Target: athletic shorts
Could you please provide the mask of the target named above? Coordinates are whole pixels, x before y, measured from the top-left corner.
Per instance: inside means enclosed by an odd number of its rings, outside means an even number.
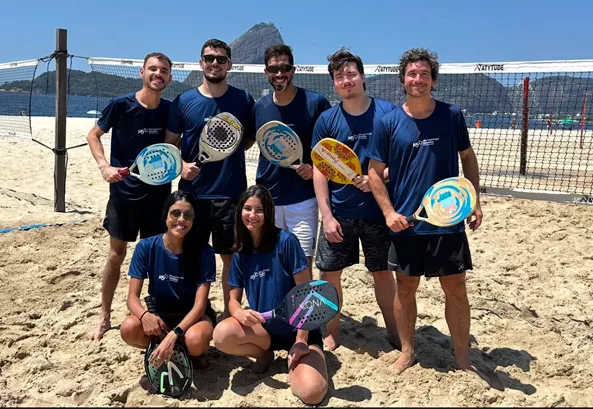
[[[389,252],[389,269],[410,276],[438,277],[462,273],[473,268],[466,232],[452,234],[438,235],[422,235],[392,236]]]
[[[234,199],[198,199],[197,202],[196,216],[194,220],[193,228],[198,230],[198,234],[202,235],[202,239],[207,242],[212,234],[212,246],[216,254],[233,254],[232,249],[234,245],[234,226],[236,206],[238,201]]]
[[[311,257],[314,255],[318,225],[318,207],[316,198],[312,198],[295,204],[280,206],[275,206],[275,225],[280,229],[289,231],[295,234],[306,256]]]
[[[103,222],[103,226],[108,232],[110,236],[116,239],[128,242],[134,242],[140,232],[140,238],[145,238],[164,233],[166,230],[166,225],[162,215],[164,204],[167,198],[167,194],[161,198],[153,198],[135,201],[120,199],[114,197],[110,197],[107,204],[105,217]]]
[[[318,269],[323,272],[338,271],[355,264],[359,264],[359,240],[360,240],[365,258],[365,265],[369,272],[383,271],[388,269],[387,262],[390,242],[389,237],[389,229],[384,221],[371,221],[334,216],[342,228],[343,239],[341,243],[330,243],[325,236],[322,222],[319,234],[318,247],[315,262]]]
[[[262,324],[263,328],[267,331],[270,336],[271,340],[270,346],[267,351],[278,351],[282,350],[289,351],[296,342],[296,338],[297,332],[295,331],[288,335],[284,336],[280,335],[275,335],[271,333],[265,324]],[[316,346],[323,351],[323,341],[321,332],[318,328],[317,330],[310,330],[308,336],[308,346]]]
[[[158,314],[161,319],[166,323],[170,330],[176,327],[185,317],[189,311],[185,313],[179,314]],[[208,317],[212,323],[214,327],[217,325],[216,314],[211,305],[210,301],[208,300],[204,315]]]

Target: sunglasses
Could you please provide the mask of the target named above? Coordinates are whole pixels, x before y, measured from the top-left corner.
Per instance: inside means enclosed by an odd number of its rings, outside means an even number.
[[[282,73],[286,73],[292,70],[293,66],[289,64],[284,64],[280,65],[272,65],[266,66],[266,69],[269,73],[276,74],[280,72]]]
[[[206,63],[210,64],[214,62],[215,60],[220,64],[226,64],[229,60],[230,59],[226,56],[218,55],[219,56],[213,55],[203,55],[202,58]]]
[[[185,220],[190,221],[192,221],[195,217],[195,215],[193,211],[189,211],[183,212],[181,210],[177,209],[173,209],[169,211],[169,215],[173,218],[177,219],[178,218],[183,214]]]

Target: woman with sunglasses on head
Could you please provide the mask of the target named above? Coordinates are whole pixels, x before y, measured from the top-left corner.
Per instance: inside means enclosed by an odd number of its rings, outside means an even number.
[[[257,373],[264,373],[274,360],[274,350],[288,350],[289,383],[293,394],[307,404],[315,405],[322,401],[328,391],[327,370],[320,330],[298,330],[275,317],[265,321],[260,313],[271,310],[280,304],[286,294],[295,286],[309,279],[307,258],[296,236],[275,226],[275,212],[273,199],[269,191],[260,184],[248,188],[239,198],[235,220],[235,248],[229,273],[230,299],[228,308],[231,316],[218,324],[214,333],[214,342],[217,349],[229,354],[256,358],[253,369]],[[244,289],[250,308],[242,309],[241,302]]]
[[[122,323],[120,331],[123,340],[130,345],[144,349],[148,347],[151,337],[157,337],[162,340],[151,356],[151,364],[158,366],[170,361],[177,341],[184,342],[190,356],[198,357],[208,348],[216,321],[216,317],[209,300],[210,283],[215,281],[216,274],[214,250],[192,229],[195,216],[195,198],[181,190],[170,194],[165,203],[163,213],[167,228],[166,233],[140,240],[135,249],[129,269],[130,282],[127,303],[130,314]],[[148,279],[148,295],[157,312],[152,312],[142,305],[140,297],[144,279]]]

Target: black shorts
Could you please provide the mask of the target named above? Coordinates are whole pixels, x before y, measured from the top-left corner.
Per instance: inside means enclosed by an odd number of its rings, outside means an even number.
[[[262,324],[263,327],[268,333],[270,335],[271,341],[268,351],[278,351],[282,350],[289,351],[296,342],[296,337],[297,331],[295,331],[288,336],[273,335],[269,330],[265,324]],[[316,346],[323,351],[323,341],[321,332],[318,328],[317,330],[310,330],[308,336],[308,346]]]
[[[107,204],[103,226],[108,232],[110,236],[116,239],[128,242],[136,241],[139,232],[141,238],[149,237],[164,233],[166,230],[166,225],[162,215],[163,207],[168,195],[164,195],[163,197],[159,197],[135,201],[118,199],[114,197],[110,197]]]
[[[339,243],[330,243],[325,236],[322,223],[320,228],[315,262],[318,269],[323,272],[338,271],[355,264],[359,264],[359,240],[360,240],[365,258],[365,266],[371,272],[383,271],[388,269],[387,262],[390,242],[389,237],[389,230],[384,221],[371,221],[334,216],[340,224],[343,234],[343,241]]]
[[[166,323],[170,330],[176,327],[185,317],[189,311],[182,314],[158,314],[161,319]],[[211,321],[214,327],[215,327],[217,323],[216,318],[216,314],[211,305],[211,302],[208,300],[204,315],[208,317]]]
[[[466,232],[452,234],[438,235],[424,235],[392,236],[389,252],[389,269],[410,276],[438,277],[462,273],[473,268]]]
[[[212,233],[212,246],[216,254],[233,254],[232,249],[234,245],[234,230],[235,212],[238,200],[234,199],[197,199],[196,217],[194,221],[193,227],[198,229],[199,233],[206,243]]]

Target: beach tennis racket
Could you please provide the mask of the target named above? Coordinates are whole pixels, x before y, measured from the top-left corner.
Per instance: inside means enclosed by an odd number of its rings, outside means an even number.
[[[121,176],[126,176],[131,175],[150,185],[162,185],[172,182],[181,172],[182,164],[181,155],[178,149],[173,145],[165,143],[158,143],[150,145],[142,150],[137,156],[132,166],[118,171]],[[137,169],[137,173],[133,172]]]
[[[429,188],[425,194],[419,207],[413,215],[406,217],[407,223],[413,223],[419,221],[424,221],[436,226],[444,227],[456,225],[466,219],[473,211],[476,205],[477,199],[476,191],[472,183],[467,179],[463,177],[450,177],[436,183]],[[424,209],[426,217],[420,216]]]
[[[337,292],[334,286],[329,282],[322,280],[311,280],[303,283],[294,287],[288,292],[279,306],[273,310],[260,314],[264,319],[277,318],[287,323],[296,328],[306,330],[311,330],[316,329],[326,324],[338,314],[339,308],[339,301]]]
[[[340,184],[354,184],[354,179],[358,176],[362,176],[362,170],[360,162],[355,152],[349,147],[343,143],[331,138],[324,138],[317,143],[313,148],[311,154],[312,162],[317,168],[327,179]]]
[[[224,112],[211,118],[202,129],[199,142],[199,151],[195,160],[196,166],[200,167],[205,163],[223,160],[232,155],[241,143],[243,132],[243,126],[232,114]]]
[[[266,159],[277,166],[293,168],[296,169],[299,165],[303,163],[303,148],[302,143],[299,137],[290,127],[279,121],[269,121],[258,129],[256,135],[256,139],[260,151]]]
[[[160,341],[153,336],[145,353],[144,363],[146,375],[150,383],[152,392],[178,398],[182,397],[187,391],[192,384],[193,374],[193,365],[186,348],[181,343],[176,343],[174,349],[173,354],[170,361],[158,367],[154,366],[150,362],[153,352],[158,348]],[[148,311],[156,314],[156,308],[153,297],[149,295],[144,298]]]

